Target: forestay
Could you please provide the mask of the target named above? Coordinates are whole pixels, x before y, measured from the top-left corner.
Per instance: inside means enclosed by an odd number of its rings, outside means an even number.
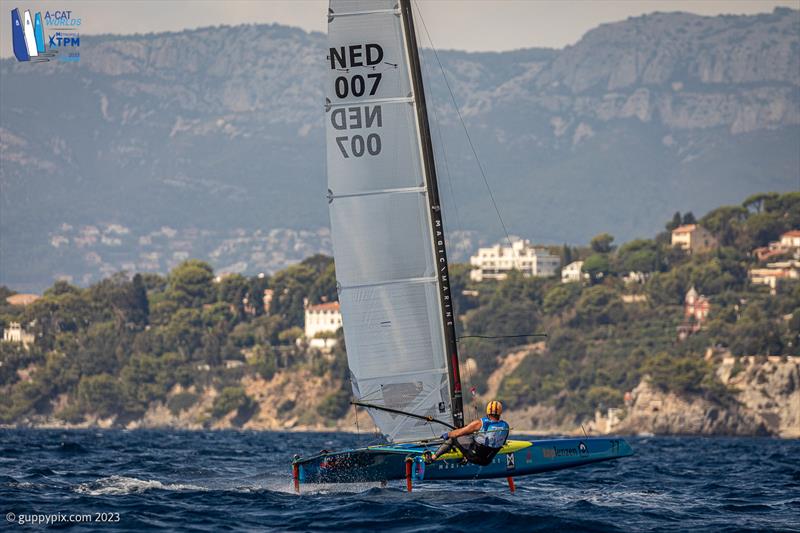
[[[440,289],[429,199],[427,193],[416,104],[413,93],[402,15],[396,0],[331,0],[328,21],[329,48],[327,60],[326,111],[328,186],[334,255],[347,352],[355,397],[364,402],[431,417],[454,424]],[[434,438],[446,428],[440,424],[371,409],[372,418],[389,440],[402,442]]]

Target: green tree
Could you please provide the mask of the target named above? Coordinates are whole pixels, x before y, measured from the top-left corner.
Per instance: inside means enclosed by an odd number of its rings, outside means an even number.
[[[244,318],[244,301],[247,296],[250,282],[245,278],[238,274],[233,274],[223,278],[218,285],[218,300],[223,303],[234,309],[237,318]]]
[[[624,319],[625,313],[621,299],[616,291],[606,286],[600,285],[585,289],[576,303],[576,315],[573,321],[576,325],[593,325],[612,324],[617,323]]]
[[[746,305],[743,312],[730,332],[729,346],[733,355],[779,355],[783,354],[782,330],[779,324],[765,316],[764,312],[756,305]]]
[[[84,410],[84,411],[94,413],[102,417],[108,417],[117,414],[120,409],[120,387],[116,379],[112,376],[108,374],[101,374],[92,376],[84,376],[80,381],[77,392],[77,396]]]
[[[601,280],[610,273],[610,265],[607,255],[596,253],[588,257],[584,262],[582,267],[582,271],[587,274],[592,283],[596,283]]]
[[[699,357],[686,356],[678,358],[664,352],[649,358],[642,369],[650,376],[650,382],[660,390],[682,393],[701,393],[701,384],[708,370],[704,361]]]
[[[552,287],[545,295],[543,304],[543,308],[546,313],[552,315],[556,315],[560,317],[571,307],[575,304],[581,293],[581,283],[574,283],[559,284]]]
[[[308,294],[309,301],[314,302],[325,302],[336,301],[338,297],[334,263],[331,258],[325,258],[328,260],[318,265],[321,270],[312,284],[309,289]]]
[[[129,305],[130,313],[129,317],[132,322],[138,325],[147,325],[149,320],[149,303],[147,295],[147,290],[143,276],[137,273],[133,276],[130,294],[130,303]]]
[[[218,419],[223,417],[229,413],[235,410],[240,413],[248,411],[252,409],[255,403],[246,393],[242,387],[234,386],[223,388],[219,395],[214,400],[211,413],[213,417]]]
[[[163,335],[165,347],[171,351],[176,351],[186,356],[191,357],[194,352],[201,346],[201,341],[206,328],[200,311],[196,309],[187,308],[176,310],[169,322],[163,330]]]
[[[269,345],[261,345],[256,348],[256,354],[252,363],[255,371],[265,380],[270,380],[275,374],[277,367],[276,355],[274,349]]]
[[[568,265],[573,262],[572,249],[565,243],[562,248],[560,255],[561,265],[564,266]]]
[[[711,211],[703,217],[700,222],[702,226],[714,234],[719,240],[721,246],[731,246],[735,244],[739,238],[742,227],[748,216],[748,211],[744,207],[736,206],[723,206]]]
[[[688,273],[684,270],[675,269],[667,272],[654,274],[648,281],[646,285],[646,291],[651,301],[656,305],[682,305],[687,291],[689,287]]]
[[[126,412],[139,415],[143,414],[151,402],[165,399],[168,391],[174,382],[169,374],[162,372],[162,365],[160,360],[152,355],[137,354],[130,358],[129,363],[120,371],[120,383],[122,395],[125,400],[124,408]]]
[[[317,270],[306,264],[293,265],[275,274],[271,282],[274,293],[269,314],[283,316],[290,326],[302,326],[304,322],[304,301],[308,296],[309,288],[314,282],[319,274]],[[313,266],[321,266],[321,261],[315,261]]]
[[[207,263],[192,259],[184,262],[170,272],[169,279],[169,297],[183,307],[200,307],[215,300],[216,292],[213,282],[214,277],[212,268]]]
[[[647,273],[659,271],[661,265],[659,263],[660,259],[659,248],[658,244],[652,240],[638,239],[625,244],[618,249],[616,257],[617,270],[620,272],[643,272]]]
[[[327,420],[335,420],[344,416],[350,407],[351,393],[343,388],[325,396],[316,409],[318,413]]]
[[[672,220],[665,225],[667,232],[670,232],[680,226],[682,222],[682,218],[680,212],[675,212],[673,216]]]
[[[260,316],[269,311],[269,309],[264,309],[264,293],[270,286],[270,278],[265,275],[259,275],[253,277],[248,280],[247,297],[249,305],[253,307],[256,316]]]
[[[738,244],[746,249],[751,249],[760,246],[765,246],[770,242],[778,240],[782,232],[786,230],[786,223],[779,214],[768,212],[761,212],[750,215],[744,225],[740,241]]]
[[[607,233],[602,233],[597,235],[591,239],[590,245],[593,251],[598,254],[607,254],[611,252],[613,248],[612,244],[614,237]]]
[[[780,194],[772,192],[770,193],[757,193],[750,196],[741,204],[746,209],[760,214],[764,208],[765,204],[778,199],[779,195]]]

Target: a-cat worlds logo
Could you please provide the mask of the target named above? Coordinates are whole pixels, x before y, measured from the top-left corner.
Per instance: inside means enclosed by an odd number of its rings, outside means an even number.
[[[19,8],[11,10],[11,29],[13,52],[18,61],[37,63],[53,60],[66,61],[78,61],[80,57],[79,49],[80,45],[80,35],[76,30],[81,24],[81,19],[74,16],[72,11],[46,11],[44,17],[40,11],[32,14],[30,10],[26,10],[21,14]]]

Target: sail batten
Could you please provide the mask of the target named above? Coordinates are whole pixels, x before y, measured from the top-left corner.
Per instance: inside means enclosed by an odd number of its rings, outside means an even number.
[[[327,146],[328,194],[336,273],[351,378],[355,399],[423,417],[415,418],[372,408],[370,415],[387,438],[397,442],[436,438],[443,426],[426,418],[459,426],[460,404],[454,417],[453,359],[457,361],[444,319],[448,312],[442,303],[449,288],[441,281],[447,279],[442,227],[435,181],[427,162],[428,155],[420,115],[424,100],[409,42],[407,2],[394,0],[331,0],[329,14],[328,73],[325,102]]]
[[[348,194],[333,194],[332,192],[328,196],[329,200],[334,200],[338,198],[348,198],[360,196],[403,193],[424,193],[428,190],[424,187],[409,187],[406,188],[380,189]]]

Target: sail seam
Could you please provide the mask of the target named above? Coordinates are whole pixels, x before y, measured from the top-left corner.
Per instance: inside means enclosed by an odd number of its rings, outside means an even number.
[[[434,276],[429,277],[420,277],[391,280],[360,284],[350,285],[341,285],[338,289],[339,291],[351,289],[356,289],[398,284],[416,284],[435,283],[438,279]]]
[[[434,369],[418,370],[401,373],[392,373],[392,378],[423,374],[447,374],[447,368],[432,368]],[[376,380],[385,379],[385,376],[379,376],[377,377],[373,377],[361,378],[362,381]],[[365,399],[369,400],[369,398],[365,396],[365,397],[359,399]]]
[[[411,103],[415,101],[413,96],[407,96],[403,97],[392,97],[372,99],[333,102],[327,101],[324,105],[326,112],[333,108],[338,108],[356,105],[361,106],[377,104]]]
[[[327,199],[332,200],[342,198],[349,198],[367,196],[390,194],[424,193],[428,190],[424,187],[406,187],[404,188],[397,188],[373,190],[355,193],[335,194],[329,194]]]
[[[369,10],[349,12],[337,13],[339,12],[333,12],[329,14],[329,19],[334,19],[338,17],[357,16],[361,15],[380,14],[395,14],[395,15],[399,13],[399,9],[380,9],[378,10]]]

